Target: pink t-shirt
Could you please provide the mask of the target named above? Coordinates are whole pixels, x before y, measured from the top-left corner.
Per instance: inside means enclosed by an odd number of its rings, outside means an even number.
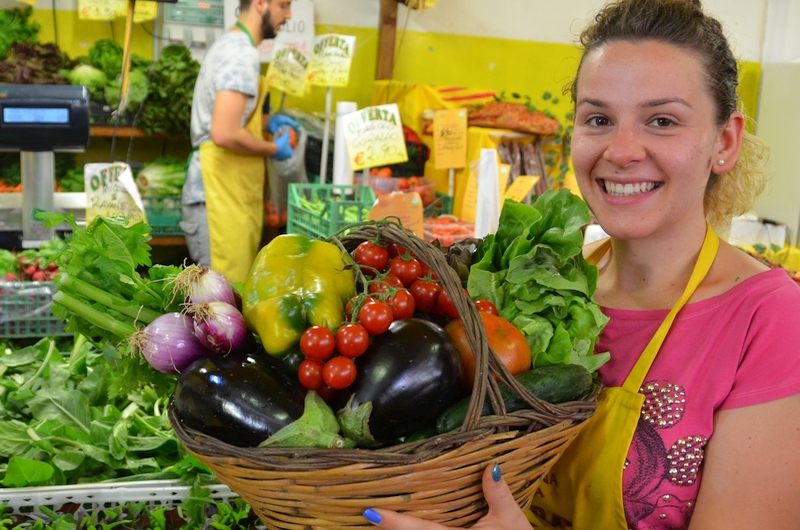
[[[629,527],[639,529],[687,529],[699,489],[705,446],[713,431],[714,414],[717,410],[749,406],[800,393],[800,288],[779,268],[749,278],[722,295],[685,306],[678,315],[640,390],[647,397],[623,472],[623,500]],[[603,308],[610,321],[602,333],[595,352],[611,351],[611,360],[598,371],[608,386],[621,386],[639,356],[667,314],[666,310],[637,311]]]

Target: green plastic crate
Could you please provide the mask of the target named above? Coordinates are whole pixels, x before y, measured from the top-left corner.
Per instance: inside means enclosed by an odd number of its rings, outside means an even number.
[[[34,282],[30,281],[7,281],[0,283],[0,338],[40,338],[50,336],[60,336],[69,335],[64,329],[64,323],[52,314],[52,297],[55,292],[55,282],[51,281]]]
[[[453,206],[453,197],[440,192],[436,192],[436,200],[424,208],[424,217],[437,217],[441,215],[451,215]]]
[[[351,223],[367,220],[368,214],[375,201],[374,191],[368,186],[324,184],[303,184],[289,183],[287,233],[294,234],[303,234],[313,238],[326,238]]]
[[[143,196],[142,199],[148,224],[151,226],[151,236],[184,235],[179,225],[182,218],[181,200],[181,196]]]

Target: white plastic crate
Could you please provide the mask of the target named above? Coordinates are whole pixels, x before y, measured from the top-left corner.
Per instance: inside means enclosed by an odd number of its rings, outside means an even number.
[[[144,502],[152,506],[175,506],[190,496],[191,487],[172,480],[153,480],[132,482],[77,485],[0,489],[0,505],[5,504],[16,513],[37,513],[41,505],[58,511],[65,503],[74,503],[82,505],[87,511],[93,512],[100,509],[109,508],[131,502]],[[239,496],[226,485],[215,484],[206,486],[211,492],[209,496],[216,501],[226,501]]]

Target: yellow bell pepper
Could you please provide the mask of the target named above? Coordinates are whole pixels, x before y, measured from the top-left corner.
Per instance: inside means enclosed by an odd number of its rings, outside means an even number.
[[[288,234],[276,237],[258,253],[244,286],[243,299],[243,314],[249,329],[258,334],[266,351],[272,356],[281,357],[298,343],[303,332],[312,325],[323,326],[335,331],[343,321],[345,304],[355,295],[355,276],[353,270],[346,266],[345,252],[334,244],[320,240],[311,240],[306,235]]]

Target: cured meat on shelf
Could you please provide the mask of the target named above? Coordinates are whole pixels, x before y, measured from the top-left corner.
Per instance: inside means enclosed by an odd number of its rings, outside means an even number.
[[[558,120],[547,116],[539,111],[532,111],[524,103],[493,101],[469,112],[468,117],[469,126],[477,126],[508,129],[520,132],[542,135],[557,135],[560,127]]]

